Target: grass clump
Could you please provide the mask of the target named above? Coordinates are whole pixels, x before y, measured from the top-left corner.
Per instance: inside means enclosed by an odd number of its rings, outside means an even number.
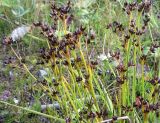
[[[128,20],[124,23],[118,21],[118,20],[108,24],[106,28],[111,30],[116,37],[118,37],[120,46],[115,50],[111,48],[109,50],[108,57],[103,53],[99,60],[89,54],[96,38],[96,34],[92,29],[88,29],[81,25],[80,24],[76,30],[74,23],[74,16],[71,10],[71,3],[69,0],[66,5],[60,6],[56,5],[54,1],[51,5],[51,11],[50,16],[52,22],[49,24],[42,21],[35,22],[29,27],[33,30],[40,30],[42,35],[46,38],[46,46],[40,48],[36,65],[36,67],[42,67],[47,71],[46,75],[42,77],[43,79],[37,78],[28,68],[24,60],[19,56],[11,45],[13,42],[12,38],[5,38],[3,43],[10,46],[12,51],[16,56],[24,69],[33,79],[29,86],[29,90],[32,95],[39,95],[35,100],[40,103],[31,106],[33,107],[23,107],[11,104],[4,101],[0,101],[2,103],[40,116],[47,117],[52,122],[68,122],[66,123],[75,122],[112,122],[116,121],[121,122],[143,122],[147,123],[152,121],[157,122],[159,121],[159,84],[160,80],[159,75],[159,56],[154,56],[155,52],[159,55],[158,51],[160,44],[152,39],[153,42],[146,46],[143,40],[150,26],[150,15],[149,13],[152,6],[151,1],[145,1],[140,3],[136,2],[131,3],[125,2],[123,8],[124,12],[127,16]],[[34,110],[34,106],[37,107],[38,112]],[[144,48],[148,48],[147,52]]]

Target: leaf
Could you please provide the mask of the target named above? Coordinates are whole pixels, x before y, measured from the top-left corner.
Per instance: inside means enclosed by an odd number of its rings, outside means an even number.
[[[41,105],[40,101],[36,100],[32,107],[32,110],[39,111],[40,113],[41,109]]]
[[[157,48],[155,52],[155,57],[158,58],[160,57],[160,48]]]
[[[5,116],[5,115],[9,114],[9,111],[5,110],[2,110],[0,114],[1,116]]]
[[[151,21],[151,23],[153,24],[152,28],[154,25],[157,29],[159,27],[157,23],[157,19],[155,19],[155,17],[152,13],[150,17]]]
[[[2,0],[1,2],[1,6],[10,7],[11,7],[11,5],[9,1],[10,0]]]
[[[17,8],[12,9],[12,13],[17,17],[20,17],[28,13],[29,11],[30,13],[30,9],[26,9],[26,11],[22,6],[18,6]]]
[[[96,0],[79,0],[75,5],[76,7],[81,8],[87,8],[92,5],[92,4],[96,2]]]
[[[3,7],[9,7],[10,8],[18,4],[16,3],[19,1],[15,0],[1,0],[0,5]]]
[[[150,47],[145,47],[143,51],[144,55],[147,55],[149,51]]]

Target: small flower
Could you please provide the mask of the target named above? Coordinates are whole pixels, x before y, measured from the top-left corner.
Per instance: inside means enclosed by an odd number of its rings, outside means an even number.
[[[111,57],[110,53],[107,54],[107,55],[104,53],[103,53],[99,55],[98,58],[99,59],[102,61],[107,60]]]
[[[13,100],[15,104],[18,104],[19,102],[20,101],[16,98],[13,99]]]
[[[42,69],[38,71],[37,74],[40,78],[42,78],[48,75],[46,71]]]

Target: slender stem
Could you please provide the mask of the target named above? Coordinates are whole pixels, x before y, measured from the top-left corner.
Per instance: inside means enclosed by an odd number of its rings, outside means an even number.
[[[49,118],[54,119],[60,121],[64,123],[65,121],[65,120],[60,118],[54,117],[50,115],[39,112],[26,108],[12,104],[9,103],[4,101],[0,101],[0,103],[8,105],[16,108],[30,112],[35,114],[43,116]]]
[[[132,104],[135,100],[136,96],[135,94],[136,94],[135,90],[136,92],[136,65],[137,67],[136,59],[137,55],[136,57],[136,46],[134,46],[134,52],[133,61],[135,66],[134,67],[133,79],[132,88]]]
[[[31,76],[34,80],[37,80],[34,76],[29,70],[27,66],[23,63],[22,64],[24,68]],[[11,49],[16,56],[21,63],[21,57],[19,57],[17,53],[15,51],[12,46],[11,47],[10,45]]]
[[[142,76],[141,80],[142,86],[142,97],[144,98],[145,89],[144,88],[144,60],[142,60],[142,67],[141,65]]]
[[[106,105],[109,110],[109,111],[113,113],[113,105],[111,100],[105,88],[101,89],[102,86],[103,88],[103,84],[100,82],[100,84],[98,82],[96,78],[93,76],[94,81],[101,96],[103,101],[104,101]],[[102,84],[101,87],[100,86],[101,83]]]
[[[63,82],[62,80],[62,85],[64,89],[69,100],[72,106],[76,113],[77,119],[79,116],[79,114],[77,109],[72,99],[66,86],[64,83],[66,83],[66,80],[63,76],[62,78]]]
[[[90,66],[88,66],[89,76],[89,81],[88,79],[89,85],[90,89],[89,87],[90,90],[89,91],[91,94],[94,100],[95,106],[96,104],[97,111],[100,111],[99,106],[97,102],[95,93],[93,85],[93,79],[92,68],[91,70]]]
[[[45,42],[47,42],[48,47],[50,50],[50,45],[48,40],[45,40],[35,36],[30,34],[27,34],[27,36],[33,38],[33,39]]]

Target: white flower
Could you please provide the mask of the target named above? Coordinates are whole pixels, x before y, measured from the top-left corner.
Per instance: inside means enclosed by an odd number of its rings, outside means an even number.
[[[102,61],[107,60],[109,60],[107,59],[111,57],[109,52],[107,55],[104,53],[101,54],[97,57]]]
[[[45,70],[39,70],[40,74],[40,76],[44,77],[45,75],[46,77],[47,73]]]
[[[23,25],[23,26],[17,28],[13,30],[10,37],[12,38],[13,42],[22,38],[23,36],[24,38],[24,35],[28,33],[31,28],[31,27]]]
[[[19,102],[19,100],[15,98],[13,100],[15,104],[18,104]]]

